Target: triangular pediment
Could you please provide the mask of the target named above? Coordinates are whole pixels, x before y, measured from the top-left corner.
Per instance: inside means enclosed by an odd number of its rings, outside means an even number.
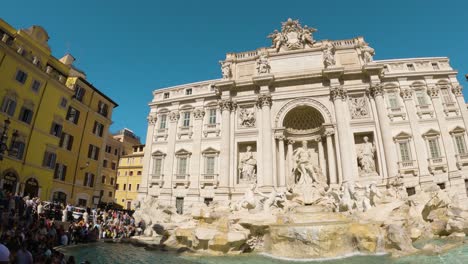
[[[165,156],[166,154],[158,150],[154,152],[153,151],[152,156]]]
[[[219,151],[211,147],[210,147],[206,148],[206,149],[201,152],[203,153],[219,153]]]
[[[432,129],[430,129],[421,136],[425,136],[423,137],[431,136],[435,136],[440,135],[440,132],[436,130]]]
[[[412,135],[406,132],[402,132],[404,131],[401,132],[394,137],[394,139],[407,139],[412,137]]]
[[[181,149],[176,152],[174,153],[177,155],[189,155],[192,153],[184,149]]]
[[[455,128],[450,131],[450,133],[454,134],[455,133],[463,133],[465,132],[465,128],[464,128],[460,126],[456,126]]]

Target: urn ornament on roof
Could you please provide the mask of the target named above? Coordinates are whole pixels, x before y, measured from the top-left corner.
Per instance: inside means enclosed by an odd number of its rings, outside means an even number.
[[[312,33],[317,31],[317,29],[307,27],[307,25],[303,27],[300,25],[299,20],[292,20],[290,17],[286,22],[282,22],[282,27],[280,33],[277,29],[267,37],[272,39],[272,46],[277,52],[281,50],[289,50],[302,49],[307,46],[311,47],[315,42],[313,38]]]

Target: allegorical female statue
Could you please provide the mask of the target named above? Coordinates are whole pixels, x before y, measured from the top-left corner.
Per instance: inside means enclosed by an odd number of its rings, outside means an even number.
[[[376,172],[375,161],[375,154],[374,154],[376,150],[375,146],[373,143],[369,142],[369,138],[366,136],[363,137],[364,142],[365,143],[361,144],[360,148],[357,154],[361,171],[366,174],[372,173]]]
[[[251,146],[247,146],[246,151],[247,152],[242,153],[240,159],[239,167],[240,173],[240,179],[243,181],[254,183],[256,182],[256,166],[257,162],[253,155],[252,149]]]

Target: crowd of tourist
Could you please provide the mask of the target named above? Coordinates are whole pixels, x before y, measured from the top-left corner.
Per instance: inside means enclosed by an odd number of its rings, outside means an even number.
[[[78,214],[74,213],[75,207],[71,205],[56,205],[43,202],[36,198],[25,197],[0,191],[0,263],[75,263],[75,259],[72,255],[68,257],[55,249],[59,246],[65,246],[73,244],[93,242],[99,239],[119,239],[138,235],[142,232],[141,223],[135,224],[134,219],[129,213],[111,209],[105,210],[87,208]]]

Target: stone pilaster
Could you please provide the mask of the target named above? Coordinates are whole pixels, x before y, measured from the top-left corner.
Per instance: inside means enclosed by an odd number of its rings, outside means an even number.
[[[452,91],[455,96],[458,103],[465,127],[465,129],[468,129],[468,109],[467,109],[463,94],[462,92],[463,88],[461,85],[456,85],[452,90]]]
[[[226,189],[229,185],[230,179],[230,161],[231,149],[230,140],[231,120],[230,116],[233,108],[233,103],[230,98],[228,99],[223,99],[219,101],[219,108],[221,112],[222,117],[221,130],[221,139],[220,162],[221,166],[220,167],[220,175],[219,180],[221,188],[225,187]]]
[[[338,178],[336,172],[336,171],[335,150],[333,145],[333,141],[332,137],[334,134],[334,129],[328,127],[325,131],[326,143],[328,167],[329,184],[337,184],[338,182]]]
[[[197,193],[199,189],[199,183],[203,172],[201,172],[202,167],[201,165],[204,161],[203,159],[201,145],[203,126],[203,120],[206,112],[202,108],[198,108],[193,111],[194,122],[193,120],[193,136],[192,134],[193,144],[192,155],[193,159],[199,158],[198,160],[194,160],[190,163],[192,169],[189,174],[190,174],[190,187]],[[204,102],[199,102],[202,103]]]
[[[150,114],[147,119],[148,123],[147,131],[146,136],[146,143],[151,142],[151,145],[146,146],[144,150],[144,155],[142,163],[143,164],[143,168],[141,180],[140,187],[138,191],[138,198],[143,198],[147,195],[149,186],[148,182],[151,181],[151,162],[152,144],[154,141],[153,136],[154,138],[154,131],[157,119],[155,114]]]
[[[165,160],[164,169],[164,175],[163,179],[164,183],[163,188],[171,188],[174,175],[173,175],[176,170],[177,163],[175,159],[175,146],[176,138],[178,127],[178,123],[180,116],[179,111],[173,111],[169,113],[168,139],[167,137],[168,146],[167,147],[167,160]]]
[[[396,156],[397,153],[395,147],[392,136],[392,131],[389,123],[388,112],[387,114],[386,104],[383,97],[383,88],[381,84],[370,85],[369,93],[374,100],[377,109],[377,113],[379,120],[379,126],[382,138],[384,150],[385,158],[385,165],[387,170],[387,174],[390,178],[398,176],[398,160]]]
[[[349,157],[350,153],[353,153],[353,145],[354,140],[350,141],[352,137],[349,133],[349,123],[346,117],[348,116],[347,109],[347,92],[345,88],[341,86],[332,87],[330,91],[331,97],[334,103],[336,119],[340,149],[341,162],[342,170],[342,178],[343,182],[354,181],[353,172],[353,164],[355,159]]]
[[[272,102],[271,96],[269,93],[259,94],[257,101],[257,106],[261,109],[262,119],[261,141],[262,147],[261,159],[262,165],[262,171],[259,176],[262,177],[264,186],[272,187],[274,183],[273,166],[273,156],[272,139],[271,116],[270,109]]]
[[[292,170],[294,166],[293,155],[293,145],[295,142],[294,140],[288,139],[287,142],[287,155],[288,171],[286,175],[286,176],[287,179],[291,179]],[[286,181],[287,186],[294,184],[293,180],[292,182]]]
[[[319,163],[321,171],[323,175],[326,175],[326,159],[324,155],[324,152],[323,141],[321,137],[315,139],[317,143],[318,147]]]
[[[276,138],[278,141],[278,153],[279,157],[278,172],[278,186],[281,187],[286,187],[285,165],[285,154],[284,141],[285,137],[282,135],[276,137]]]

